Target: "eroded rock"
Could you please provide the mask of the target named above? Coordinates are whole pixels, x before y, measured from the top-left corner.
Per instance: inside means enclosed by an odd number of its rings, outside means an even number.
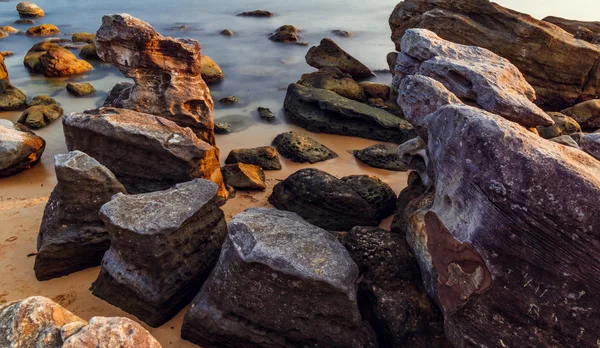
[[[318,142],[304,133],[294,132],[293,131],[280,134],[274,139],[272,144],[282,156],[289,159],[294,162],[301,163],[308,162],[312,164],[330,159],[336,158],[339,156],[327,147]]]
[[[342,176],[341,180],[364,199],[373,209],[377,213],[377,218],[381,220],[391,215],[395,212],[397,196],[391,187],[376,176],[368,175],[352,175],[343,177]]]
[[[84,73],[94,68],[87,62],[79,59],[67,49],[51,42],[44,41],[34,45],[29,51],[24,58],[24,64],[31,72],[43,74],[48,77],[56,77],[74,75]]]
[[[45,127],[59,118],[63,116],[64,112],[60,106],[56,104],[51,104],[47,105],[40,105],[32,106],[25,110],[17,122],[26,126],[33,129],[39,129]]]
[[[395,171],[406,171],[409,169],[401,160],[398,154],[398,146],[393,144],[381,143],[366,148],[361,150],[355,150],[351,153],[358,159],[371,167],[385,169]]]
[[[333,91],[343,97],[363,102],[367,101],[367,97],[362,87],[352,79],[351,75],[343,73],[338,68],[321,68],[319,71],[307,74],[303,74],[301,78],[297,83],[307,87],[319,88]]]
[[[29,28],[26,32],[27,37],[28,36],[50,36],[58,34],[60,32],[59,28],[54,25],[50,24],[42,24],[37,26]]]
[[[233,149],[229,154],[225,161],[226,164],[243,163],[256,165],[260,167],[264,170],[281,170],[282,168],[277,150],[272,146],[265,146],[261,147],[246,149]]]
[[[12,175],[24,170],[30,168],[39,162],[44,151],[46,144],[45,140],[35,134],[26,127],[18,124],[14,124],[7,120],[0,120],[0,177],[4,177]]]

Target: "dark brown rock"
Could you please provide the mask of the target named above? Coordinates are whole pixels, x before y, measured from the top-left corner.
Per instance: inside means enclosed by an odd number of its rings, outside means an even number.
[[[564,30],[574,35],[575,39],[580,39],[595,44],[600,43],[600,22],[583,21],[571,20],[553,16],[549,16],[542,19],[546,22],[554,24],[558,26]]]
[[[318,46],[314,46],[310,48],[305,57],[307,64],[308,64],[318,69],[328,67],[336,68],[343,72],[351,75],[356,78],[370,77],[374,75],[370,69],[346,52],[332,40],[324,37]]]
[[[17,110],[24,106],[27,101],[27,96],[19,89],[13,86],[10,82],[9,78],[8,71],[4,62],[4,55],[0,55],[0,111],[4,111]]]
[[[289,159],[294,162],[301,163],[308,162],[312,164],[339,157],[338,155],[327,147],[318,142],[304,133],[296,132],[292,131],[280,134],[273,140],[272,144],[282,156]]]
[[[402,190],[398,196],[396,204],[396,212],[395,212],[391,227],[391,232],[399,234],[405,239],[408,232],[408,222],[407,218],[409,214],[405,210],[415,201],[426,193],[427,189],[419,175],[416,171],[410,171],[408,178],[407,186]]]
[[[381,220],[386,218],[394,213],[396,208],[396,195],[391,187],[376,176],[368,175],[352,175],[343,177],[342,176],[341,180],[364,199],[373,209],[377,213],[377,218]]]
[[[67,91],[71,94],[78,97],[86,96],[95,93],[95,90],[93,86],[89,83],[68,83],[66,87]]]
[[[92,60],[99,60],[100,58],[97,53],[97,49],[95,43],[91,43],[82,47],[80,51],[79,56],[85,59]]]
[[[90,44],[93,44],[96,36],[96,34],[83,32],[77,32],[79,33],[74,33],[71,38],[72,42],[82,42]]]
[[[0,119],[0,177],[10,176],[36,165],[40,161],[46,145],[45,140],[38,136],[26,127],[18,124],[14,124],[7,120]]]
[[[243,163],[256,165],[260,167],[264,170],[281,170],[282,168],[277,150],[272,146],[263,146],[263,147],[244,149],[233,149],[229,154],[225,161],[226,164]]]
[[[260,118],[270,122],[274,121],[276,117],[275,116],[272,111],[269,108],[259,107],[257,109],[258,115],[259,113]]]
[[[299,29],[292,25],[283,25],[276,30],[269,38],[270,40],[278,42],[289,43],[295,43],[299,42],[298,34],[301,33]]]
[[[582,131],[580,126],[577,121],[570,117],[560,113],[556,112],[549,112],[548,114],[553,120],[555,124],[552,126],[540,126],[536,128],[540,136],[546,139],[557,137],[563,135],[569,135],[578,132]]]
[[[264,10],[256,10],[252,11],[245,12],[238,14],[238,16],[253,17],[272,17],[274,14],[268,11]]]
[[[255,165],[242,163],[227,164],[222,169],[223,176],[226,184],[237,189],[258,190],[266,190],[265,176],[262,168]]]
[[[351,153],[358,159],[371,167],[385,169],[395,171],[408,171],[409,168],[402,162],[398,154],[398,146],[393,144],[381,143],[366,148],[361,150],[355,150]]]
[[[595,99],[580,103],[572,107],[562,110],[561,113],[570,117],[577,121],[583,129],[595,131],[595,130],[600,129],[600,99]]]

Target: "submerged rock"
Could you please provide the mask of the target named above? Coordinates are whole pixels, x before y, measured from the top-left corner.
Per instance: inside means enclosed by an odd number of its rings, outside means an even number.
[[[271,209],[253,208],[237,215],[228,223],[229,231],[217,265],[185,316],[182,331],[182,338],[203,345],[207,343],[222,347],[323,347],[365,347],[370,338],[362,332],[363,325],[356,299],[358,270],[348,253],[332,234],[308,223],[295,214]]]
[[[0,177],[4,177],[13,175],[26,169],[30,168],[39,162],[44,151],[46,144],[45,140],[35,134],[26,127],[18,124],[14,124],[7,120],[0,119]]]
[[[38,280],[46,280],[70,274],[91,267],[99,266],[103,256],[110,245],[110,241],[107,229],[98,214],[102,205],[111,200],[111,197],[117,193],[126,193],[125,189],[110,170],[91,157],[80,151],[74,151],[67,154],[55,156],[55,167],[57,183],[46,206],[38,238],[37,251],[34,268]]]
[[[215,129],[215,134],[227,134],[231,132],[231,124],[230,124],[226,122],[215,122],[215,126],[214,131]]]
[[[31,72],[43,74],[48,77],[53,77],[66,76],[84,73],[94,68],[86,61],[77,59],[76,56],[67,49],[50,42],[43,41],[33,46],[27,53],[24,59],[24,64]]]
[[[230,96],[222,98],[219,101],[219,103],[226,105],[234,104],[234,103],[238,102],[238,98],[235,96]]]
[[[81,42],[91,44],[93,44],[95,40],[96,34],[89,33],[83,32],[77,32],[79,33],[74,33],[71,38],[72,42]]]
[[[371,167],[396,171],[407,171],[410,169],[401,160],[398,154],[398,146],[393,144],[380,143],[361,150],[355,150],[351,153],[358,159]]]
[[[264,10],[256,10],[252,11],[245,12],[238,14],[238,16],[255,17],[272,17],[274,14],[268,11]]]
[[[301,31],[293,25],[283,25],[277,29],[274,33],[270,35],[269,39],[273,41],[287,43],[298,43],[299,41],[298,35]]]
[[[221,168],[226,185],[231,186],[237,189],[258,190],[266,190],[265,175],[262,168],[256,165],[240,163],[236,163],[232,164],[229,164]]]
[[[595,130],[600,129],[600,99],[594,99],[584,102],[580,103],[572,107],[562,110],[561,113],[568,116],[572,118],[580,124],[583,129],[591,130]]]
[[[97,49],[95,43],[91,43],[82,47],[79,54],[82,58],[91,60],[95,60],[100,59],[100,58],[97,53]]]
[[[256,165],[260,167],[264,170],[281,170],[282,168],[277,150],[272,146],[265,146],[261,147],[246,149],[233,149],[229,154],[225,161],[226,164],[243,163]]]
[[[333,30],[330,32],[338,36],[343,37],[349,37],[353,36],[353,33],[348,31],[342,30]]]
[[[169,320],[192,300],[216,264],[227,229],[223,211],[217,205],[218,186],[206,180],[196,179],[189,182],[177,184],[169,190],[135,195],[118,194],[101,208],[100,215],[108,229],[112,245],[103,258],[100,275],[92,286],[93,294],[130,313],[152,326],[157,327]]]
[[[362,87],[352,79],[351,75],[343,73],[338,68],[323,68],[315,72],[307,74],[303,74],[301,78],[297,83],[303,86],[330,90],[338,94],[343,97],[363,102],[367,101],[367,97]]]
[[[45,127],[57,119],[63,116],[64,112],[60,106],[56,104],[51,104],[47,105],[42,105],[32,106],[25,110],[21,116],[18,120],[18,123],[25,125],[33,129],[39,129]]]
[[[328,67],[336,68],[343,72],[351,75],[356,78],[370,77],[374,75],[372,71],[352,56],[346,52],[332,40],[324,37],[318,46],[314,46],[310,48],[305,57],[307,64],[318,69]]]
[[[78,97],[86,96],[95,93],[95,90],[93,86],[89,83],[68,83],[66,87],[67,91],[71,94]]]
[[[221,35],[226,36],[234,36],[234,35],[233,31],[229,30],[230,29],[225,29],[220,32]]]
[[[312,164],[330,159],[336,158],[339,156],[327,147],[321,144],[304,133],[290,131],[285,133],[280,134],[274,139],[272,144],[282,156],[289,159],[294,162],[301,163],[308,162]]]
[[[27,37],[28,36],[49,36],[58,34],[60,32],[59,28],[54,25],[50,24],[42,24],[37,26],[29,28],[26,32]]]
[[[259,107],[258,106],[257,111],[261,119],[263,119],[267,121],[274,121],[276,117],[275,116],[272,111],[269,108]]]
[[[16,9],[18,12],[20,17],[44,17],[45,15],[44,11],[40,7],[33,3],[29,2],[21,2],[17,4]]]
[[[3,55],[0,55],[0,111],[6,111],[17,110],[24,106],[27,101],[27,97],[21,90],[17,88],[12,85],[9,79],[8,71],[5,64]]]
[[[10,35],[12,34],[16,34],[20,32],[21,31],[11,26],[0,26],[0,31],[2,31]]]
[[[16,24],[36,24],[36,21],[35,21],[31,19],[20,19],[13,22]]]
[[[207,84],[211,84],[220,81],[225,77],[222,70],[213,59],[208,56],[203,56],[201,59],[201,63],[202,71],[201,75],[204,80]]]

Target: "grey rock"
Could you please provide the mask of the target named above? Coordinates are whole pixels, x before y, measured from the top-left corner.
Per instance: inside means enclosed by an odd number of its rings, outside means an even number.
[[[294,162],[301,163],[308,162],[312,164],[330,159],[336,158],[339,156],[327,147],[318,142],[304,133],[290,131],[285,133],[280,134],[274,139],[272,144],[282,156],[289,159]]]
[[[411,171],[408,176],[407,185],[399,194],[396,204],[396,212],[395,212],[391,227],[391,232],[399,234],[405,239],[408,232],[408,217],[406,211],[413,201],[418,201],[417,199],[422,196],[427,192],[427,188],[423,183],[419,175],[416,171]]]
[[[580,146],[579,145],[571,136],[567,135],[563,135],[553,138],[549,139],[550,141],[558,143],[567,146],[575,148],[579,148]]]
[[[580,143],[581,149],[596,159],[600,161],[600,133],[591,133],[593,134],[588,134],[581,138]]]
[[[359,150],[355,150],[351,152],[356,158],[368,165],[375,168],[385,169],[393,171],[407,171],[410,169],[402,162],[398,153],[398,146],[393,144],[381,143]]]
[[[264,146],[260,147],[247,149],[233,149],[229,154],[225,161],[226,164],[241,163],[257,165],[264,170],[281,170],[282,168],[277,150],[272,146]]]
[[[424,185],[428,187],[431,186],[432,180],[432,173],[428,170],[429,156],[426,143],[421,137],[416,137],[399,146],[398,151],[401,161],[409,168],[417,172],[423,181]]]
[[[318,69],[328,67],[336,68],[357,78],[361,78],[374,76],[373,72],[361,62],[346,52],[332,40],[328,38],[323,38],[318,46],[314,46],[310,48],[305,57],[307,64]]]
[[[7,120],[0,120],[0,177],[10,176],[36,165],[40,160],[45,149],[46,143],[44,139],[36,135],[26,127],[18,124],[14,124]]]

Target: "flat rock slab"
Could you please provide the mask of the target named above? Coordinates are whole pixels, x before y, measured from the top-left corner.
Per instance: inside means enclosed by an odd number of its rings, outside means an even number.
[[[400,171],[402,172],[410,170],[401,160],[398,154],[398,146],[393,144],[381,143],[366,148],[361,150],[353,150],[352,154],[362,162],[372,167],[394,171]]]
[[[36,164],[40,161],[46,145],[45,140],[31,132],[28,128],[21,125],[15,124],[7,120],[0,120],[0,177],[4,177],[12,175],[29,168]]]
[[[227,229],[223,211],[217,205],[217,185],[207,180],[197,179],[189,182],[178,184],[169,190],[135,195],[118,194],[101,208],[100,215],[108,228],[112,247],[105,253],[99,278],[92,285],[93,294],[130,313],[152,326],[157,327],[169,320],[192,300],[216,263]]]
[[[291,131],[280,134],[273,140],[272,144],[282,156],[289,159],[294,162],[301,163],[308,162],[312,164],[339,157],[338,155],[327,147],[321,144],[306,134],[304,133]]]
[[[363,326],[356,300],[358,270],[348,253],[332,234],[310,224],[295,214],[274,209],[252,208],[235,216],[229,223],[229,232],[217,265],[185,316],[182,331],[182,337],[197,344],[207,344],[225,347],[364,347],[368,338],[361,331]]]

